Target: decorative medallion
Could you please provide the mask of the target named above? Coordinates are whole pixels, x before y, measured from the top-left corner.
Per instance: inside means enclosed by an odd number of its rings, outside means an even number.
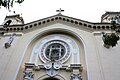
[[[40,55],[41,60],[46,63],[47,62],[53,61],[56,62],[57,61],[58,63],[58,61],[62,63],[64,62],[69,58],[70,54],[70,49],[69,45],[65,42],[61,40],[52,40],[50,41],[49,41],[43,44],[43,45],[40,52],[41,52]]]

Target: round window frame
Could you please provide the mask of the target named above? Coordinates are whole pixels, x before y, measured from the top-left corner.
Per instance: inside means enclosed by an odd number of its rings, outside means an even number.
[[[67,59],[68,61],[69,56],[70,58],[70,52],[71,54],[70,49],[70,45],[66,42],[62,40],[50,40],[52,41],[48,41],[43,44],[41,50],[40,51],[40,55],[39,53],[40,58],[44,63],[52,61],[50,59],[49,60],[45,54],[45,52],[48,46],[54,43],[58,43],[65,47],[66,51],[65,49],[65,53],[62,58],[61,58],[57,60],[54,61],[58,61],[62,63],[64,63]]]
[[[66,50],[66,48],[61,44],[59,43],[53,43],[49,45],[46,47],[45,53],[45,57],[49,59],[47,60],[50,60],[47,55],[47,53],[46,53],[48,49],[52,46],[56,45],[57,44],[57,46],[61,46],[62,49],[65,49],[62,55],[62,51],[61,50],[61,55],[59,59],[56,60],[58,60],[62,58],[63,58],[64,54],[65,56]],[[57,49],[55,48],[58,52],[58,47]],[[52,52],[54,50],[53,48]]]

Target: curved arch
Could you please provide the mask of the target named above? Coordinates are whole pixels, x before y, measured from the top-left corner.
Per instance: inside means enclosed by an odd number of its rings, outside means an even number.
[[[60,75],[57,75],[56,78],[60,79],[60,80],[65,80],[65,78]],[[61,79],[60,78],[61,78]]]
[[[47,78],[48,77],[50,77],[46,74],[41,76],[36,80],[41,80]]]
[[[29,42],[29,44],[36,39],[36,38],[41,37],[48,34],[61,33],[70,35],[75,38],[82,42],[83,43],[82,46],[84,43],[84,42],[81,36],[78,35],[78,34],[71,30],[60,28],[54,28],[52,29],[46,30],[40,33],[35,35]]]
[[[52,29],[46,30],[42,32],[35,35],[34,36],[30,41],[29,44],[36,42],[36,40],[39,40],[39,38],[42,38],[49,35],[56,34],[62,34],[70,36],[75,39],[83,46],[84,46],[84,43],[82,37],[78,35],[78,34],[71,30],[60,28],[54,28]],[[79,61],[78,64],[79,62],[80,64],[80,58],[76,58],[79,59],[76,61]],[[31,59],[28,61],[31,61],[32,57]],[[80,56],[79,53],[78,56]],[[84,49],[84,47],[82,48]],[[85,52],[86,51],[84,51],[84,52]],[[72,60],[71,59],[71,61],[72,61]]]
[[[26,52],[29,46],[33,43],[34,43],[34,40],[36,42],[39,38],[43,37],[49,34],[55,34],[56,33],[69,35],[76,39],[78,40],[76,41],[78,41],[82,44],[85,57],[85,61],[87,72],[86,71],[88,79],[89,80],[89,76],[88,71],[89,73],[87,63],[87,57],[86,52],[85,43],[80,35],[73,31],[68,29],[58,28],[52,28],[54,29],[45,30],[41,32],[34,35],[34,37],[33,37],[29,40],[28,45],[27,45],[25,50],[23,54],[23,59],[26,54]],[[43,76],[42,79],[36,79],[38,80],[42,80],[43,78],[43,77],[46,78],[44,77],[48,77],[50,76],[47,75]],[[65,80],[65,79],[61,77],[63,79],[59,79],[61,80]],[[61,75],[57,76],[55,77],[60,77],[60,76]],[[23,62],[24,62],[24,61],[23,60]],[[22,63],[22,62],[21,61],[21,63]]]
[[[48,79],[49,80],[49,78],[52,78],[46,74],[44,75],[39,77],[37,80],[44,80]],[[57,79],[60,80],[65,80],[65,78],[59,75],[55,75],[57,76],[52,77],[57,80]]]
[[[82,45],[84,50],[85,58],[85,62],[87,71],[87,75],[88,79],[89,80],[89,75],[88,71],[89,73],[88,67],[88,63],[86,51],[86,45],[83,39],[80,35],[73,31],[68,29],[58,28],[54,28],[52,29],[44,30],[44,31],[35,35],[29,42],[29,44],[33,42],[31,41],[33,41],[43,36],[50,34],[58,33],[62,34],[66,34],[70,35],[78,40]]]
[[[42,80],[60,80],[60,79],[53,77],[49,77],[44,79]]]

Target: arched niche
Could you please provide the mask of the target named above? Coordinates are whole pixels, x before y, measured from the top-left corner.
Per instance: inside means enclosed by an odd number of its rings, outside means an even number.
[[[54,34],[60,34],[68,36],[74,39],[79,46],[80,50],[80,62],[83,66],[82,78],[83,76],[84,80],[87,80],[87,70],[86,65],[85,52],[85,48],[84,41],[81,36],[82,35],[79,35],[75,32],[70,30],[58,28],[53,29],[46,30],[42,32],[41,32],[38,34],[34,36],[33,37],[30,41],[28,46],[25,52],[24,58],[20,69],[19,74],[21,74],[21,76],[22,76],[21,72],[22,73],[25,67],[24,66],[25,63],[29,62],[30,58],[30,57],[32,53],[33,48],[38,41],[46,36]]]

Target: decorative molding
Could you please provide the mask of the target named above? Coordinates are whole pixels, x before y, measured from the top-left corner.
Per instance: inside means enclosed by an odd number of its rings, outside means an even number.
[[[30,80],[34,78],[34,75],[32,71],[28,71],[26,69],[23,73],[23,79],[26,80]]]
[[[7,42],[4,44],[5,48],[9,48],[11,45],[13,41],[16,34],[14,32],[10,37],[8,41],[9,42]]]
[[[82,64],[70,64],[70,68],[73,70],[74,69],[79,69],[79,70],[81,73],[83,69]]]
[[[50,17],[49,17],[39,20],[29,23],[22,25],[11,25],[7,27],[6,28],[2,27],[0,31],[2,31],[6,33],[11,32],[17,32],[15,31],[20,32],[26,32],[26,30],[29,30],[33,28],[34,30],[34,28],[38,28],[39,25],[39,28],[42,28],[44,25],[49,23],[49,24],[57,22],[59,23],[60,22],[64,22],[68,24],[69,23],[75,25],[79,27],[82,27],[87,28],[93,30],[111,30],[111,26],[110,23],[94,23],[78,19],[62,15],[55,15]],[[4,25],[0,25],[1,26],[2,26]]]
[[[70,67],[72,72],[71,76],[71,80],[82,80],[81,74],[83,69],[82,65],[80,64],[70,64]]]
[[[70,55],[70,49],[69,45],[65,42],[60,40],[52,40],[44,44],[42,48],[40,54],[41,52],[40,57],[43,62],[47,62],[52,60],[48,59],[46,55],[45,56],[45,52],[48,46],[54,44],[59,44],[63,46],[64,46],[66,52],[65,53],[62,58],[61,58],[56,61],[60,61],[62,64],[65,60],[66,62],[66,58],[67,60]],[[52,53],[50,51],[51,54],[49,55],[52,55]],[[54,56],[52,56],[52,57],[53,57]]]
[[[12,34],[14,34],[14,33],[5,33],[7,34],[2,35],[5,37],[12,36]],[[15,36],[22,36],[24,34],[22,33],[15,33],[15,34]]]
[[[72,64],[68,65],[62,64],[58,69],[62,70],[71,71],[74,69],[78,69],[81,73],[83,69],[82,64]],[[37,65],[36,65],[33,63],[25,63],[25,69],[30,69],[35,71],[39,71],[41,69],[47,69],[45,66],[45,64]],[[49,69],[49,68],[48,67],[48,69]]]
[[[76,74],[72,73],[71,76],[71,80],[82,80],[82,76],[80,74]]]
[[[49,62],[49,63],[47,63],[47,66],[46,65],[44,65],[46,69],[46,72],[49,76],[53,77],[54,76],[58,74],[58,71],[59,71],[60,67],[58,67],[56,68],[56,65],[57,63],[56,62]],[[56,63],[56,64],[55,63]],[[59,63],[58,64],[59,64]]]
[[[69,65],[59,64],[59,62],[47,62],[49,63],[38,65],[33,64],[35,63],[25,63],[25,71],[23,72],[23,76],[24,80],[29,80],[33,79],[36,71],[38,72],[38,71],[42,70],[46,70],[46,74],[50,76],[51,77],[53,77],[57,75],[57,73],[58,75],[60,70],[64,70],[68,72],[68,70],[71,74],[70,78],[72,79],[70,80],[82,80],[82,79],[81,75],[82,71],[83,68],[81,64],[70,64],[70,67]],[[77,74],[76,72],[77,70]]]

